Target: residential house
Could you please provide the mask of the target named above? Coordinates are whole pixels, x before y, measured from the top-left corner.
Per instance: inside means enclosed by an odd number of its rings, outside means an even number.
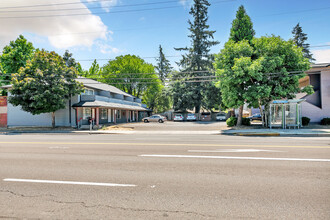
[[[76,127],[80,127],[85,125],[89,125],[90,121],[97,126],[104,124],[130,122],[140,121],[144,117],[151,111],[146,105],[142,104],[140,99],[121,90],[113,86],[95,81],[96,80],[80,77],[76,81],[83,83],[85,89],[84,93],[74,96],[69,100],[67,100],[66,108],[56,111],[55,114],[56,126]],[[51,126],[51,114],[47,113],[36,115],[23,111],[20,106],[14,106],[8,102],[7,109],[7,127],[28,126],[34,126],[47,127]],[[8,96],[10,96],[10,90],[11,86],[5,86],[8,90]]]

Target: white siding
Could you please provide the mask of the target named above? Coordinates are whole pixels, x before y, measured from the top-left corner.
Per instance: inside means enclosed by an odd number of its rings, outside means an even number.
[[[14,106],[8,102],[8,107],[7,124],[9,127],[30,126],[45,127],[49,127],[53,124],[52,123],[51,113],[46,113],[37,115],[33,115],[30,113],[23,111],[20,106]],[[71,111],[71,125],[70,125],[69,116],[69,101],[67,101],[65,110],[64,108],[55,112],[55,122],[56,126],[70,126],[75,126],[75,111],[73,108]],[[72,96],[72,104],[76,103],[78,100],[78,96],[74,96],[73,98]],[[7,95],[10,96],[10,93]]]

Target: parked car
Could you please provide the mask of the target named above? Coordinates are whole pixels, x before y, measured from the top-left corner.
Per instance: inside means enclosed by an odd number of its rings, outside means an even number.
[[[209,112],[202,112],[201,115],[201,121],[211,121],[211,113]]]
[[[219,121],[225,121],[226,119],[226,113],[222,112],[218,113],[216,116],[216,120]]]
[[[196,114],[191,113],[190,112],[187,116],[186,120],[189,121],[196,121],[197,119],[195,115]]]
[[[262,121],[261,114],[259,113],[255,114],[251,115],[253,116],[246,117],[252,121],[253,120]]]
[[[144,123],[153,122],[157,122],[162,123],[167,120],[166,117],[164,117],[160,115],[151,115],[153,116],[143,118],[142,120]]]
[[[177,121],[183,121],[184,119],[184,118],[182,114],[175,114],[174,119],[172,120]]]

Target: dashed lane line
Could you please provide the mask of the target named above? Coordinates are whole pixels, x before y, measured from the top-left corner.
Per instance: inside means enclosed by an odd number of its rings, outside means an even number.
[[[143,155],[139,155],[137,156],[144,157],[149,157],[168,158],[195,158],[214,159],[227,159],[246,160],[264,160],[283,161],[298,161],[317,162],[330,162],[330,159],[320,159],[300,158],[278,158],[258,157],[242,157],[222,156],[212,156],[192,155],[165,155],[145,154]]]
[[[80,185],[99,186],[118,187],[136,187],[136,185],[132,184],[124,184],[110,183],[106,183],[88,182],[84,182],[68,181],[64,181],[48,180],[44,180],[26,179],[21,179],[9,178],[5,178],[7,179],[3,179],[3,181],[10,182],[17,182],[36,183],[42,183],[59,184],[63,184]]]

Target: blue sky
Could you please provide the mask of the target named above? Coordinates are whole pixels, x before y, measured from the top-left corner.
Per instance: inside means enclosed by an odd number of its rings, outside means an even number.
[[[88,3],[84,0],[21,0],[2,0],[4,3],[0,4],[0,17],[23,16],[42,16],[37,18],[4,18],[0,19],[0,24],[3,28],[0,38],[0,48],[22,33],[37,47],[55,51],[62,55],[67,48],[82,65],[85,70],[90,67],[92,61],[81,61],[93,59],[112,59],[119,55],[132,54],[145,58],[147,62],[155,64],[155,58],[158,54],[158,48],[161,44],[166,56],[176,56],[180,54],[174,47],[182,47],[190,45],[188,26],[189,12],[192,1],[176,0],[108,0]],[[209,0],[211,4],[209,11],[209,21],[210,29],[216,31],[214,37],[221,43],[212,48],[212,52],[218,53],[228,39],[232,20],[234,19],[238,7],[243,4],[253,22],[256,33],[256,37],[273,34],[278,35],[285,39],[292,37],[291,31],[299,21],[304,32],[308,34],[308,43],[313,46],[330,44],[330,1],[326,0],[309,1],[305,0],[278,0],[274,1],[258,0],[239,0],[235,1]],[[311,48],[318,63],[330,62],[330,45],[329,47]],[[1,9],[1,7],[16,7],[52,3],[58,4],[67,3],[78,3],[70,5],[46,6]],[[43,17],[49,15],[70,14],[86,13],[91,15],[77,16]],[[173,65],[181,57],[168,57]],[[32,12],[28,10],[48,9],[48,12]],[[160,3],[151,5],[127,6],[134,4],[155,3]],[[153,9],[145,11],[125,12],[115,12],[130,10],[143,10],[146,9]],[[26,13],[22,12],[7,12],[11,10],[26,10]],[[69,10],[67,9],[87,7],[83,10]],[[107,61],[97,60],[102,65]],[[51,11],[57,8],[61,11]],[[152,8],[170,7],[161,9]],[[6,13],[1,13],[4,9]]]

